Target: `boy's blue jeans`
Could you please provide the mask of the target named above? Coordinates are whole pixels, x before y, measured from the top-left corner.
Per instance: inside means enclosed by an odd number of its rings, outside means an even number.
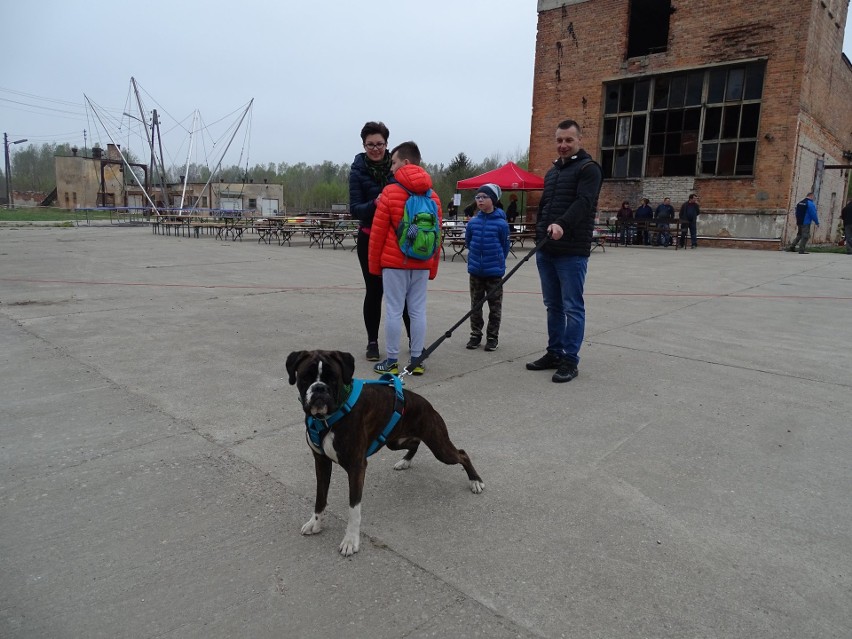
[[[579,351],[584,337],[585,321],[585,312],[583,294],[585,278],[587,273],[588,257],[572,256],[560,256],[538,251],[536,255],[536,261],[540,277],[544,304],[547,311],[548,344],[547,351],[566,359],[577,365],[579,361]]]

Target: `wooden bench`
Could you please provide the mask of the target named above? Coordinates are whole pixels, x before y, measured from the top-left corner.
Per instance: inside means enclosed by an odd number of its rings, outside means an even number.
[[[607,225],[607,240],[611,246],[624,245],[661,246],[665,247],[674,246],[677,251],[677,241],[681,228],[681,221],[677,218],[660,221],[655,219],[621,219]],[[671,242],[660,242],[663,238],[671,240]],[[649,240],[647,244],[643,243],[645,238]],[[640,238],[643,242],[637,242]]]

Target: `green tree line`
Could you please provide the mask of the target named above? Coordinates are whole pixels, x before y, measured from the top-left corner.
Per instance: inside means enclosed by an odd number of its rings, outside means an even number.
[[[320,164],[309,165],[305,163],[279,163],[257,164],[252,167],[227,166],[220,169],[214,179],[229,182],[246,182],[282,184],[287,210],[295,212],[313,209],[330,209],[332,204],[349,203],[348,183],[350,163],[335,163],[326,161]],[[46,143],[39,146],[33,144],[14,150],[11,155],[12,189],[20,191],[33,191],[50,192],[55,186],[54,157],[58,155],[72,155],[71,145]],[[513,161],[524,168],[528,167],[529,149],[503,159],[495,155],[476,163],[463,152],[458,153],[448,165],[424,163],[424,167],[432,176],[434,187],[445,206],[455,192],[457,181],[497,168],[507,161]],[[204,183],[210,178],[213,167],[193,163],[188,166],[171,166],[166,169],[166,181],[176,184],[184,174],[188,181]],[[140,162],[132,153],[127,153],[130,162]],[[0,182],[5,197],[5,174]],[[89,149],[85,154],[92,155]]]

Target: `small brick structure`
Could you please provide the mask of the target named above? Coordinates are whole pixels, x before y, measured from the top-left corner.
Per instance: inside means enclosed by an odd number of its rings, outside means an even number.
[[[40,191],[24,191],[12,190],[15,208],[34,208],[40,205],[44,201],[48,194]]]

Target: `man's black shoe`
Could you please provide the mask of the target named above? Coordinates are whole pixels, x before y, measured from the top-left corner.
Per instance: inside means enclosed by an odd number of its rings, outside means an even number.
[[[532,362],[526,363],[526,370],[539,370],[558,369],[563,359],[551,352],[546,352],[544,356]]]
[[[485,351],[495,351],[498,347],[498,340],[494,339],[488,339],[484,348]]]
[[[562,383],[571,381],[578,376],[578,370],[576,364],[573,363],[566,359],[562,361],[557,370],[552,377],[552,381],[556,383]]]
[[[810,254],[810,252],[804,251],[800,251],[797,253],[802,254]]]
[[[478,348],[481,342],[481,337],[472,336],[466,345],[467,349],[473,350]]]

